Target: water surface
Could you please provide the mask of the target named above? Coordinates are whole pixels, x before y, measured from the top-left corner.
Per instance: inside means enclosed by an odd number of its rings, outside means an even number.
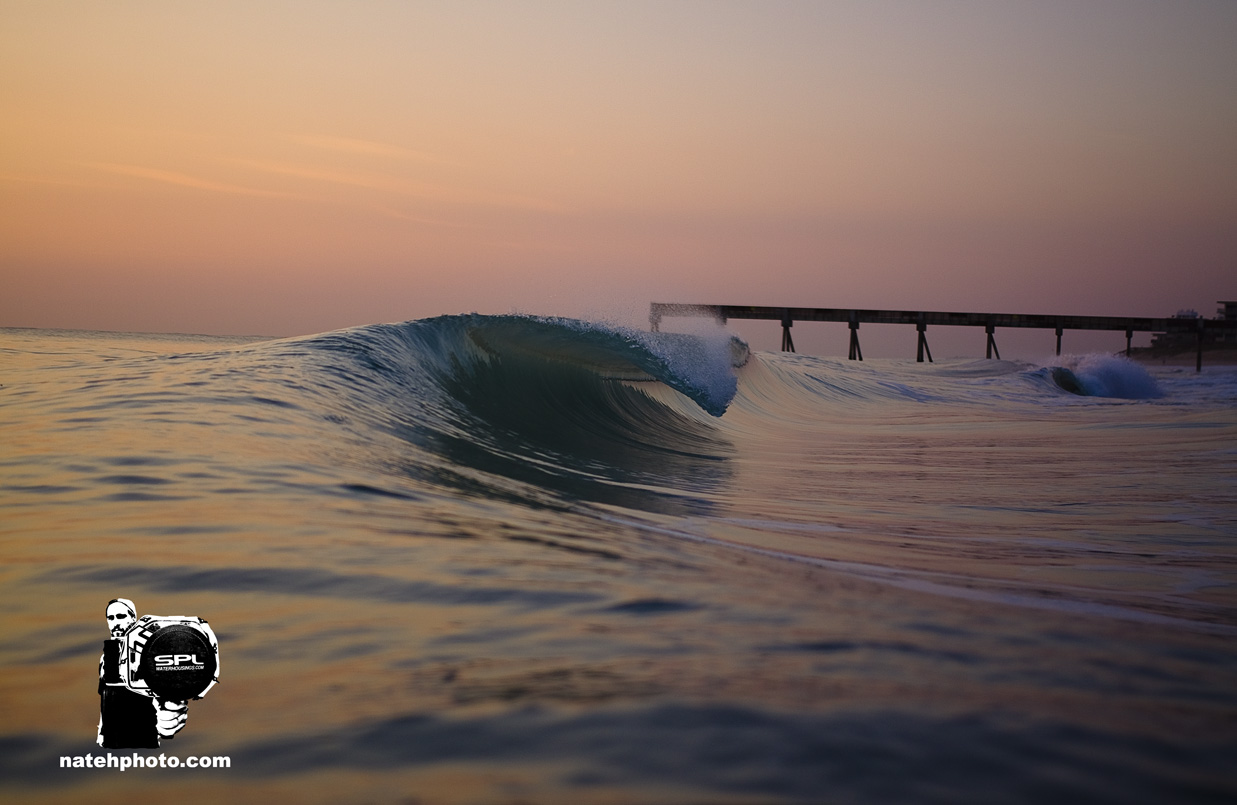
[[[1103,355],[1064,362],[1072,383],[1050,367],[1003,361],[861,362],[756,352],[728,339],[641,333],[565,320],[465,315],[275,341],[18,330],[0,331],[0,766],[4,788],[24,801],[130,802],[187,784],[202,801],[641,802],[1231,802],[1237,791],[1237,369],[1151,371]],[[58,757],[95,751],[97,669],[107,600],[132,597],[141,613],[204,616],[220,638],[221,680],[160,752],[231,756],[229,771],[60,771]]]

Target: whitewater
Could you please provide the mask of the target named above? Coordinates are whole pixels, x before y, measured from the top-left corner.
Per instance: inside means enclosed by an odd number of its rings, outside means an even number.
[[[467,803],[1232,802],[1237,794],[1237,367],[1147,368],[1108,354],[1049,360],[860,361],[754,351],[729,333],[674,334],[545,317],[457,315],[277,340],[0,329],[0,793],[14,801],[377,802]],[[230,770],[62,771],[58,758],[94,752],[105,603],[133,598],[140,613],[201,615],[219,637],[221,680],[160,752],[231,757]]]

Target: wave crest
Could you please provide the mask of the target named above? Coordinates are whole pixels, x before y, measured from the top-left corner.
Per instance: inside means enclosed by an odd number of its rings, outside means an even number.
[[[1056,386],[1070,393],[1086,396],[1132,399],[1152,399],[1162,397],[1163,393],[1156,381],[1144,367],[1124,357],[1106,354],[1090,354],[1081,356],[1065,356],[1056,363],[1043,370]]]

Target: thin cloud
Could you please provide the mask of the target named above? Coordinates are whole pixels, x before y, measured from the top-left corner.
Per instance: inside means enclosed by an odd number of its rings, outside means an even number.
[[[445,161],[431,154],[384,143],[358,139],[315,135],[295,135],[290,138],[300,144],[326,150],[404,160],[413,160],[425,162],[440,163]]]
[[[416,194],[414,189],[405,183],[394,180],[386,176],[326,170],[293,164],[268,161],[243,159],[226,159],[228,163],[241,166],[258,172],[291,177],[397,193]],[[421,186],[421,192],[427,195],[431,193],[433,188],[429,186]]]
[[[348,186],[447,203],[524,209],[545,212],[563,212],[562,206],[545,200],[519,195],[511,195],[421,183],[406,182],[381,175],[334,171],[294,164],[266,161],[231,159],[227,162],[262,172]]]
[[[303,198],[299,195],[283,192],[259,189],[204,179],[182,173],[132,165],[109,163],[85,163],[89,168],[117,174],[137,177],[179,186],[227,194],[275,198]]]
[[[390,207],[378,205],[368,205],[364,208],[386,217],[432,227],[459,229],[466,228],[465,224],[409,214]]]
[[[90,182],[78,180],[48,177],[24,176],[5,174],[0,176],[0,183],[11,183],[34,184],[62,187],[88,188],[93,186]]]

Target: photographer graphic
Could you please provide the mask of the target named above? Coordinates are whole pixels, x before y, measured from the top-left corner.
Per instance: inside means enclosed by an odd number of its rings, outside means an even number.
[[[111,637],[105,642],[99,670],[100,718],[97,742],[104,748],[159,748],[161,738],[171,738],[186,725],[189,699],[200,699],[218,681],[219,663],[218,641],[206,621],[196,617],[136,615],[136,608],[131,600],[117,597],[108,603],[105,613]]]

